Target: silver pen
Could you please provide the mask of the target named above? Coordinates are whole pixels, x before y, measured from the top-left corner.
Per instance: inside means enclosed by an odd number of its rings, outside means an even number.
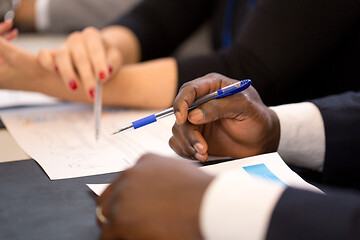
[[[97,79],[96,82],[95,96],[94,103],[94,109],[95,135],[95,139],[98,140],[100,136],[101,130],[100,128],[101,124],[102,103],[102,85],[99,79]]]
[[[229,96],[235,94],[244,90],[248,88],[251,84],[251,79],[246,79],[224,87],[195,101],[188,109],[188,111],[192,110],[201,105],[213,99],[217,99]],[[155,122],[160,119],[168,116],[174,114],[174,109],[172,107],[167,109],[160,112],[156,113],[135,121],[126,125],[115,131],[111,134],[116,134],[132,128],[136,129],[149,124]]]

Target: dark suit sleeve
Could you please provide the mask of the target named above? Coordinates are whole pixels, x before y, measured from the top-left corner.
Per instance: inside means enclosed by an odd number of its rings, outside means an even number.
[[[345,187],[352,187],[360,189],[360,104],[360,92],[347,92],[345,93],[331,96],[315,100],[312,102],[319,108],[324,122],[326,143],[325,152],[325,158],[323,170],[323,179],[324,183],[334,185]]]
[[[360,196],[359,192],[355,192],[335,190],[330,190],[326,191],[327,195],[300,190],[296,189],[288,188],[281,197],[275,208],[271,218],[266,239],[270,240],[287,239],[332,239],[336,240],[340,239],[344,240],[351,239],[360,239]]]
[[[210,72],[217,72],[236,79],[251,78],[255,87],[258,91],[267,105],[275,105],[292,102],[297,102],[349,90],[346,86],[333,81],[341,71],[341,76],[353,75],[354,71],[358,74],[359,54],[359,29],[360,1],[354,0],[350,1],[332,0],[311,1],[305,0],[290,1],[276,0],[259,0],[240,30],[237,35],[231,48],[220,50],[210,55],[178,59],[180,86],[185,82]],[[313,89],[304,83],[304,79],[312,81]],[[359,86],[359,81],[353,81],[354,85]],[[352,81],[349,77],[346,81]]]
[[[323,177],[324,183],[334,185],[341,186],[342,188],[323,189],[326,195],[290,188],[286,189],[277,204],[272,215],[266,239],[360,239],[360,134],[360,92],[347,92],[340,94],[318,99],[311,101],[320,109],[324,123],[326,139],[325,162],[324,160]],[[350,187],[355,189],[345,189]]]
[[[360,1],[356,0],[320,0],[316,1],[302,0],[295,1],[271,0],[258,0],[255,8],[246,13],[247,18],[240,14],[234,16],[234,22],[238,23],[239,27],[233,30],[233,44],[230,49],[220,49],[214,53],[197,56],[177,58],[178,70],[178,87],[188,81],[211,72],[217,72],[236,79],[251,78],[254,85],[267,105],[275,105],[292,102],[296,102],[349,90],[348,85],[339,85],[334,81],[340,76],[354,79],[354,74],[358,75],[358,55],[360,51],[360,33],[359,29]],[[216,7],[220,0],[145,0],[131,12],[116,22],[129,28],[136,33],[141,45],[142,61],[170,55],[174,49],[206,20],[210,20],[213,26],[213,38],[221,34],[222,18],[216,16],[223,16],[223,9]],[[310,88],[303,83],[303,79],[311,80],[314,88]],[[360,86],[360,81],[354,81],[353,85]]]

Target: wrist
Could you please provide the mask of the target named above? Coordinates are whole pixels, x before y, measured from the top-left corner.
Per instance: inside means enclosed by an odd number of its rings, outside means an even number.
[[[130,64],[123,66],[116,76],[114,76],[114,80],[108,82],[103,86],[107,93],[104,97],[104,102],[107,102],[112,105],[118,105],[131,107],[150,108],[167,108],[171,105],[176,95],[177,85],[177,68],[176,61],[172,58],[165,58],[134,64]]]
[[[278,117],[276,113],[270,108],[268,108],[269,117],[270,121],[270,131],[268,137],[267,136],[266,152],[276,152],[279,146],[280,140],[280,122]]]

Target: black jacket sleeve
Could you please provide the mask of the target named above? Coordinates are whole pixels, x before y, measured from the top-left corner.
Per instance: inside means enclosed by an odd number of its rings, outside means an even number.
[[[323,189],[326,195],[295,189],[286,189],[277,204],[272,215],[266,239],[360,239],[360,133],[360,92],[347,92],[342,94],[327,97],[311,101],[320,109],[324,123],[326,139],[326,149],[323,173],[324,183],[328,185],[336,185],[343,188]],[[353,188],[352,190],[345,188]]]
[[[177,58],[179,87],[185,82],[212,72],[217,72],[236,79],[251,78],[266,105],[275,105],[292,102],[297,102],[343,92],[352,89],[360,89],[359,73],[360,37],[360,0],[319,0],[315,1],[303,0],[258,0],[256,6],[247,11],[246,17],[240,14],[234,16],[234,22],[241,21],[233,31],[233,45],[228,49],[220,49],[213,53],[200,56]],[[206,20],[222,22],[223,9],[218,8],[220,0],[147,0],[142,2],[131,12],[116,22],[133,30],[140,40],[142,51],[142,60],[150,59],[167,56],[201,24]],[[215,35],[221,34],[221,22],[213,33]],[[339,84],[340,79],[345,79],[349,84]]]
[[[339,84],[342,78],[352,86],[360,88],[359,76],[360,34],[360,1],[322,0],[318,1],[298,0],[285,1],[281,0],[258,0],[256,6],[246,19],[241,29],[235,37],[232,48],[220,50],[210,55],[178,59],[180,84],[210,72],[217,72],[236,79],[251,78],[255,87],[258,91],[267,105],[275,105],[292,102],[297,102],[350,90],[349,85]]]
[[[360,196],[359,192],[343,191],[333,189],[326,191],[326,195],[310,192],[303,190],[288,188],[284,192],[276,206],[272,215],[270,222],[266,239],[270,240],[287,239],[325,239],[329,240],[333,239],[352,240],[360,239]]]
[[[325,154],[325,158],[323,170],[323,177],[324,183],[344,187],[354,187],[360,189],[360,106],[360,92],[347,92],[342,94],[327,97],[315,100],[312,101],[319,108],[324,122],[326,143]]]

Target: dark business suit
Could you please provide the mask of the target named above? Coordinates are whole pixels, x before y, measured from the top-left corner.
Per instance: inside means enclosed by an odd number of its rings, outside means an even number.
[[[142,60],[147,60],[170,55],[172,51],[205,21],[210,22],[212,32],[211,37],[215,53],[181,58],[176,58],[178,69],[178,84],[179,88],[185,82],[212,72],[217,72],[236,79],[251,78],[266,105],[275,105],[292,102],[300,102],[306,100],[339,93],[360,88],[359,74],[360,58],[360,0],[286,0],[237,0],[232,12],[228,13],[225,0],[146,0],[116,22],[131,29],[137,36],[141,44]],[[231,28],[231,43],[229,47],[223,47],[223,32],[226,26]],[[224,22],[229,15],[234,14],[229,24],[225,26]],[[348,84],[341,84],[343,80]]]
[[[322,172],[324,184],[338,187],[334,188],[325,189],[326,195],[319,194],[290,188],[285,191],[277,204],[272,216],[266,239],[360,239],[360,92],[348,92],[343,94],[319,99],[313,101],[320,110],[324,122],[326,139],[326,147],[324,167]]]

